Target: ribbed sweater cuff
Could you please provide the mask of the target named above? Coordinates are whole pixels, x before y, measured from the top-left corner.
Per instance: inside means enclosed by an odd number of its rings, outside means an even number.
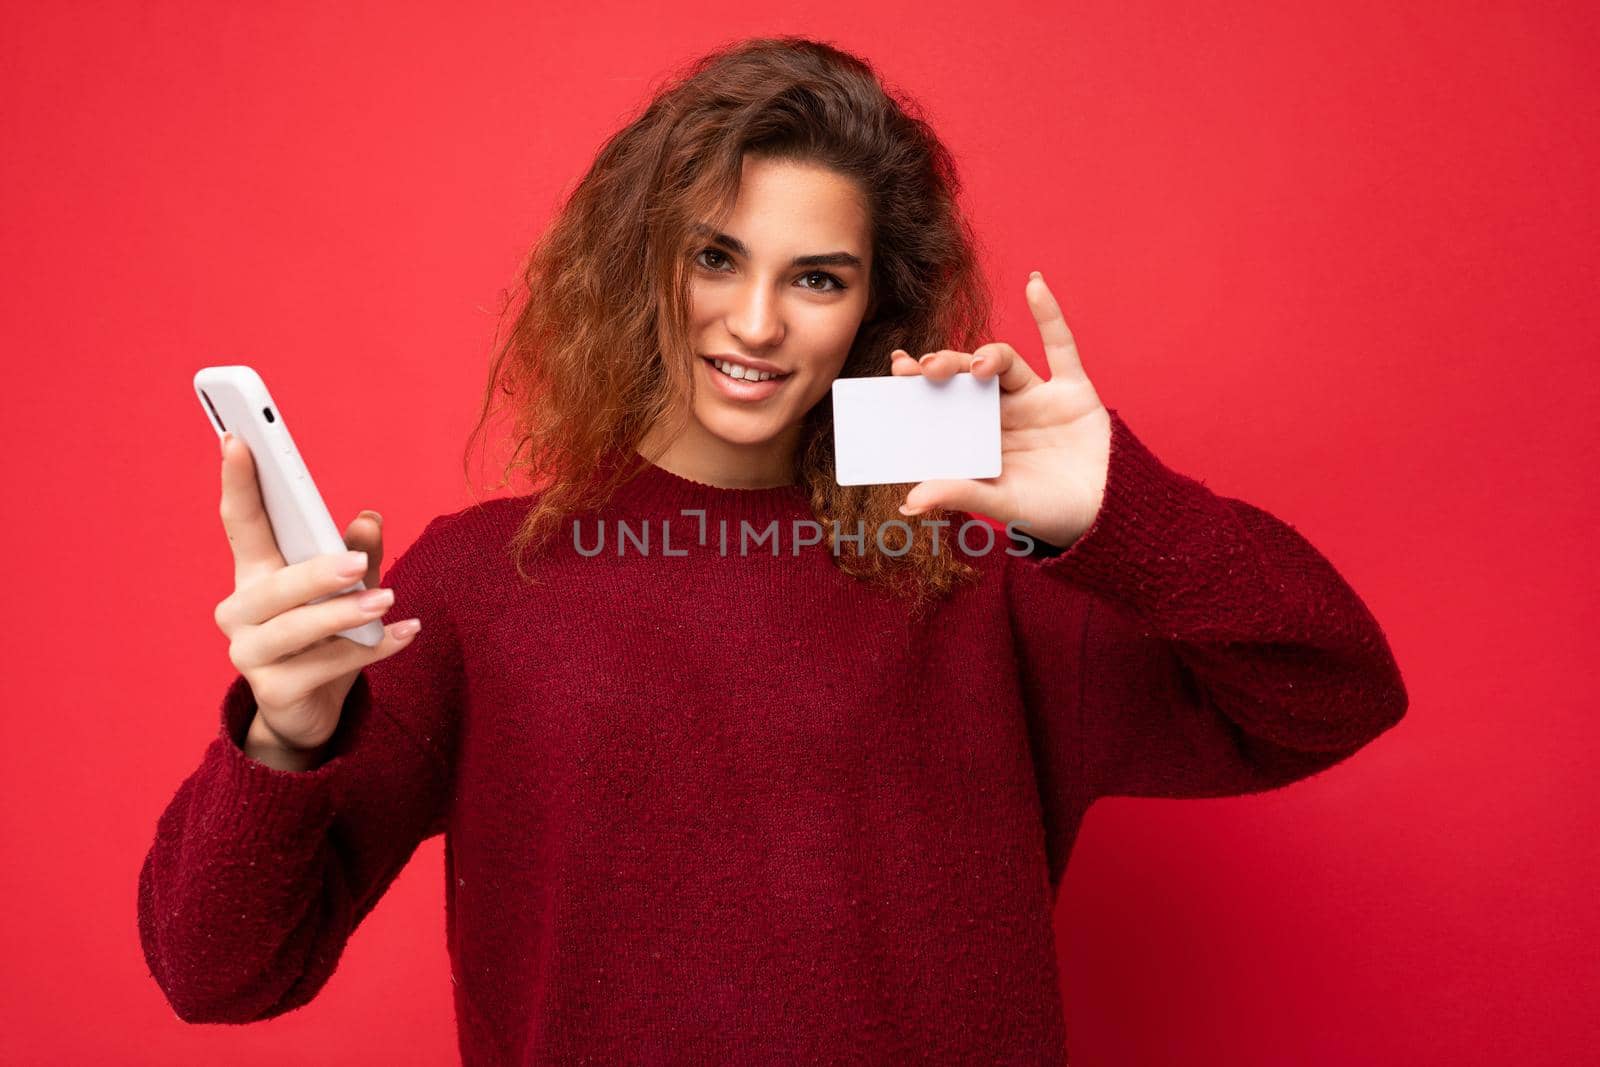
[[[1197,520],[1214,513],[1220,504],[1212,491],[1199,482],[1167,467],[1137,438],[1117,410],[1109,408],[1111,431],[1107,479],[1101,506],[1089,529],[1063,551],[1044,554],[1038,561],[1042,569],[1147,618],[1159,617],[1164,602],[1174,590],[1172,569],[1185,567],[1180,548],[1195,537]]]
[[[229,820],[228,836],[245,843],[320,832],[332,816],[335,787],[342,768],[336,753],[319,767],[300,772],[279,770],[249,758],[241,747],[257,708],[247,681],[240,674],[229,687],[223,699],[220,731],[205,753],[203,778],[209,785],[210,799],[206,807]],[[358,677],[357,686],[365,693],[364,679]]]

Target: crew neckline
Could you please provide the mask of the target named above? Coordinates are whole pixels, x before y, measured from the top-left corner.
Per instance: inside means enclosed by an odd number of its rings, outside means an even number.
[[[637,452],[623,460],[641,463],[639,472],[617,489],[617,498],[632,510],[671,518],[680,510],[704,509],[709,520],[721,517],[752,520],[790,517],[799,514],[810,515],[809,493],[801,483],[762,487],[722,487],[699,481],[667,470]]]

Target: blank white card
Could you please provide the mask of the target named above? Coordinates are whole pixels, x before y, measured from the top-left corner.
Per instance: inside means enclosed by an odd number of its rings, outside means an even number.
[[[836,379],[832,386],[837,482],[840,486],[916,482],[931,479],[997,478],[1001,472],[999,389],[997,378],[980,379],[965,371],[940,382],[918,375]]]

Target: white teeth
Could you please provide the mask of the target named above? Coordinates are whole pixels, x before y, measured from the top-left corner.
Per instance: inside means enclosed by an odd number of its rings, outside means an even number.
[[[769,372],[760,372],[723,360],[713,360],[714,366],[724,373],[738,380],[766,381],[780,376]]]

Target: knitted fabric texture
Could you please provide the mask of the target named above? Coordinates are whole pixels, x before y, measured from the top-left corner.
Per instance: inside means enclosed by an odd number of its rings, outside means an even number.
[[[238,1024],[277,1016],[309,1003],[332,975],[349,938],[423,841],[444,833],[446,925],[459,1048],[464,1064],[651,1063],[1063,1063],[1066,1045],[1051,911],[1084,812],[1100,796],[1218,797],[1270,790],[1336,765],[1397,723],[1407,708],[1406,688],[1379,624],[1329,562],[1287,523],[1163,466],[1115,412],[1105,500],[1091,528],[1068,548],[1019,555],[1001,531],[988,554],[968,556],[982,577],[915,619],[901,601],[837,570],[826,541],[795,552],[786,531],[812,515],[802,488],[717,489],[650,466],[594,514],[571,516],[522,584],[506,545],[532,498],[494,500],[433,519],[383,578],[397,596],[388,618],[422,618],[412,645],[357,676],[324,764],[305,772],[282,772],[244,757],[241,746],[256,706],[242,675],[225,690],[219,731],[161,815],[137,885],[139,934],[151,975],[183,1021]],[[758,531],[777,519],[786,540],[738,554],[741,522]],[[616,539],[622,525],[650,537],[648,554]]]

